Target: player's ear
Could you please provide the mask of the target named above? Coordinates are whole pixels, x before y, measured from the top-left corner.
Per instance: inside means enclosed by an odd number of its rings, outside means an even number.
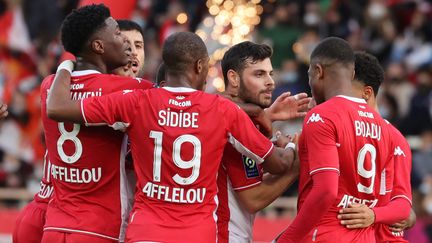
[[[96,40],[92,40],[90,44],[92,51],[97,53],[99,54],[103,54],[104,52],[104,48],[103,41],[98,39],[94,39]]]
[[[229,70],[228,70],[227,74],[228,82],[232,87],[236,88],[238,87],[240,82],[240,78],[239,74],[235,71],[231,69]]]
[[[374,92],[371,86],[365,86],[363,90],[363,99],[367,100],[366,101],[370,99],[370,98],[374,96]]]
[[[324,70],[323,66],[319,63],[317,63],[313,66],[315,66],[314,68],[316,69],[315,72],[316,70],[315,74],[316,74],[318,79],[320,79],[324,78]]]
[[[202,59],[198,59],[195,64],[195,70],[197,74],[201,74],[202,71],[203,73],[204,66],[204,62],[205,60],[201,58]]]

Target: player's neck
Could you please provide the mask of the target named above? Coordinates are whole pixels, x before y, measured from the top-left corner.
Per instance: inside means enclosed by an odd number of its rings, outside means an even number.
[[[75,66],[74,70],[78,71],[83,70],[94,70],[98,71],[102,73],[107,73],[107,70],[106,65],[102,64],[100,64],[96,61],[91,61],[86,58],[81,57],[77,57],[76,65]]]
[[[346,82],[344,81],[338,82],[334,81],[327,85],[326,84],[326,89],[324,94],[325,98],[325,100],[329,100],[331,98],[336,96],[341,95],[352,97],[355,97],[355,94],[352,89],[350,82]]]
[[[185,75],[180,74],[176,75],[171,75],[167,74],[166,77],[166,82],[164,86],[167,87],[185,87],[190,88],[197,89],[192,83],[191,79]]]
[[[228,97],[233,101],[236,103],[246,103],[239,95],[238,88],[233,87],[228,84],[226,87],[226,90],[224,92],[224,96]]]

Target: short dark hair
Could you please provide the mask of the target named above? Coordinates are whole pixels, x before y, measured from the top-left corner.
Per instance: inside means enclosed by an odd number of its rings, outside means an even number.
[[[159,88],[161,82],[166,80],[166,74],[165,76],[166,71],[165,68],[166,70],[165,64],[163,62],[159,65],[158,70],[156,76],[156,84]]]
[[[314,60],[318,59],[323,62],[327,62],[327,64],[332,64],[335,62],[343,64],[354,64],[355,60],[354,53],[351,47],[348,42],[340,38],[336,37],[329,37],[322,40],[314,49],[311,54],[311,62],[314,62]]]
[[[374,91],[375,97],[378,93],[380,85],[384,82],[384,71],[376,57],[372,55],[365,52],[355,52],[355,75],[354,79],[368,86],[371,86]]]
[[[263,60],[272,56],[273,51],[271,47],[265,44],[257,44],[249,41],[245,41],[231,47],[224,55],[221,61],[221,65],[225,84],[226,86],[228,82],[227,72],[231,69],[235,71],[240,74],[242,73],[246,66],[250,63],[252,64]]]
[[[143,30],[140,25],[133,21],[125,19],[118,19],[120,20],[116,20],[119,26],[120,31],[128,31],[135,30],[139,32],[142,36],[144,40],[144,34]]]
[[[162,57],[165,64],[167,73],[174,72],[184,73],[186,69],[187,69],[199,59],[203,58],[208,57],[208,53],[205,45],[203,41],[197,34],[190,32],[178,32],[171,35],[166,39],[162,49]]]
[[[99,5],[91,4],[72,11],[64,20],[61,29],[61,40],[66,51],[67,51],[75,55],[77,55],[82,51],[85,44],[93,34],[105,26],[105,20],[110,17],[110,10],[103,4],[97,4]]]

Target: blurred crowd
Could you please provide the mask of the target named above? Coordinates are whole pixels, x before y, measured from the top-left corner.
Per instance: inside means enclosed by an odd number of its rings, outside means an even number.
[[[275,70],[276,87],[274,97],[286,91],[294,93],[305,91],[310,93],[307,75],[309,54],[321,38],[329,36],[341,37],[349,41],[355,50],[364,50],[378,57],[386,72],[385,81],[379,93],[379,109],[382,116],[398,127],[407,138],[413,150],[413,162],[412,181],[414,197],[414,205],[418,218],[417,227],[408,233],[421,237],[432,236],[432,0],[304,0],[261,0],[262,11],[260,23],[254,28],[250,40],[269,44],[275,50],[272,59]],[[0,188],[25,188],[31,191],[37,190],[45,151],[40,116],[39,85],[44,77],[54,72],[63,52],[59,37],[59,31],[63,18],[74,8],[90,0],[0,0],[0,100],[9,105],[9,117],[0,123]],[[126,0],[122,1],[106,0],[106,4],[121,4],[122,8],[112,8],[113,17],[132,19],[143,27],[145,35],[145,78],[152,80],[161,60],[161,43],[171,33],[185,30],[196,31],[205,17],[210,16],[205,0],[184,0],[180,1],[160,0]],[[278,124],[282,130],[287,126],[298,127],[298,123]],[[179,20],[179,13],[186,13],[187,21]]]

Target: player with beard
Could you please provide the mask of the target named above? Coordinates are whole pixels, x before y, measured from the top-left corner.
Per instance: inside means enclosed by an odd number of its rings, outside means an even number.
[[[255,213],[264,208],[281,195],[298,176],[298,167],[278,176],[267,174],[263,177],[262,168],[256,162],[236,151],[230,144],[225,147],[221,166],[218,173],[218,196],[220,203],[217,213],[218,217],[218,242],[250,242],[252,238],[252,230]],[[288,92],[282,95],[271,105],[274,86],[272,65],[270,60],[273,50],[265,44],[257,44],[247,41],[233,46],[224,54],[221,64],[226,86],[225,96],[231,99],[243,108],[246,106],[247,113],[252,115],[252,120],[262,115],[269,117],[272,121],[300,117],[305,115],[300,109],[305,108],[310,100],[304,92],[290,97]],[[256,105],[256,114],[250,110],[250,104]]]
[[[51,118],[89,124],[105,124],[125,129],[130,139],[134,165],[138,179],[134,208],[127,232],[127,242],[149,241],[154,242],[216,242],[216,219],[214,214],[217,206],[217,193],[216,177],[225,144],[230,142],[247,156],[262,164],[265,169],[274,173],[283,173],[291,168],[294,160],[295,151],[290,148],[275,148],[271,142],[259,133],[246,114],[230,101],[222,97],[202,92],[208,72],[208,54],[204,43],[196,34],[188,32],[179,32],[167,38],[163,47],[163,60],[166,66],[165,84],[163,88],[144,91],[138,90],[126,90],[109,96],[93,97],[80,102],[68,100],[70,82],[66,71],[61,72],[53,87],[48,104],[48,112]]]

